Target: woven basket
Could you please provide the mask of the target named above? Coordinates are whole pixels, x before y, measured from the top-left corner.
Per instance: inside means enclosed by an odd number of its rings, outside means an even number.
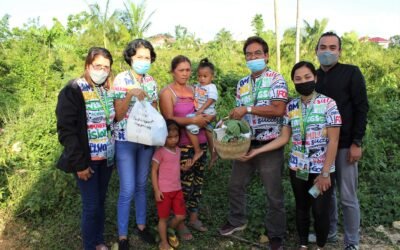
[[[251,141],[250,138],[237,142],[228,142],[224,143],[219,141],[214,138],[213,137],[214,142],[214,146],[219,156],[223,159],[235,159],[248,152],[250,145]]]
[[[220,158],[225,159],[236,159],[242,155],[248,152],[248,151],[250,147],[251,141],[250,137],[240,141],[228,142],[222,142],[217,140],[215,131],[214,133],[213,131],[213,137],[214,147]],[[250,129],[250,127],[246,122],[246,124]],[[217,127],[219,127],[218,124]],[[223,123],[218,123],[221,124]]]

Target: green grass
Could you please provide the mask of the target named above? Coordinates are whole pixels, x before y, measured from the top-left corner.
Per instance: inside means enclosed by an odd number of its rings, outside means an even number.
[[[44,204],[49,197],[49,192],[39,192],[45,187],[55,187],[57,180],[65,184],[63,198],[59,199],[57,204],[52,203],[52,210],[44,209],[36,211],[32,211],[25,209],[15,209],[13,214],[2,211],[8,218],[3,230],[2,239],[13,239],[13,246],[17,249],[81,249],[80,222],[81,205],[79,192],[72,175],[62,174],[58,169],[48,169],[36,179],[36,183],[29,183],[30,187],[21,200],[22,204],[33,198],[42,200]],[[203,233],[192,232],[196,240],[182,243],[180,249],[251,249],[251,244],[227,237],[218,236],[217,230],[225,221],[228,210],[227,185],[230,174],[230,162],[220,160],[212,171],[207,171],[203,193],[202,205],[200,213],[201,219],[208,227],[210,231]],[[265,212],[264,204],[264,191],[257,174],[248,188],[248,202],[249,224],[247,230],[234,234],[251,242],[257,243],[260,235],[266,232],[263,224]],[[115,170],[109,188],[106,210],[106,230],[105,235],[107,244],[111,246],[117,242],[116,209],[118,194],[118,176]],[[284,180],[288,229],[286,246],[290,249],[296,248],[296,235],[294,219],[294,209],[293,198],[286,170]],[[157,247],[148,245],[141,242],[138,237],[132,234],[134,226],[134,212],[132,208],[130,220],[130,242],[134,249],[157,249]],[[148,220],[149,226],[155,229],[157,222],[157,215],[149,181],[148,202]],[[333,249],[340,247],[340,243],[329,246]],[[25,178],[31,178],[33,174],[25,173]],[[53,178],[47,178],[53,174],[57,176]]]

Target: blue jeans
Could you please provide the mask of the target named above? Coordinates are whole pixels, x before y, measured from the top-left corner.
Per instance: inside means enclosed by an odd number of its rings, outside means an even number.
[[[120,184],[120,190],[117,208],[118,226],[118,232],[119,236],[128,236],[128,231],[130,208],[132,199],[134,198],[136,210],[136,224],[141,225],[146,225],[146,210],[147,202],[146,198],[147,182],[151,161],[154,151],[154,147],[127,141],[116,141],[116,161]]]
[[[84,248],[86,250],[94,250],[98,244],[104,244],[104,239],[103,235],[104,231],[105,211],[104,206],[108,185],[112,172],[112,167],[107,167],[107,163],[104,159],[103,161],[91,161],[90,166],[94,172],[91,177],[91,178],[86,181],[80,179],[75,175],[81,195],[83,208],[82,209],[82,215],[81,224]]]
[[[360,211],[359,202],[357,197],[358,175],[358,167],[357,163],[352,164],[347,161],[347,157],[349,150],[348,148],[343,148],[338,150],[335,163],[336,167],[336,184],[338,188],[340,196],[340,202],[343,213],[344,243],[347,244],[359,245],[359,241],[360,237],[359,233],[360,223]],[[330,228],[329,233],[331,234],[336,233],[337,229],[338,216],[337,213],[336,193],[333,191],[331,198],[332,205],[330,211]]]

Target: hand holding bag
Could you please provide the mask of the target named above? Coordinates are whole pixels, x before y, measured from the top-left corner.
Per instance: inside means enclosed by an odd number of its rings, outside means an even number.
[[[167,130],[166,123],[163,117],[149,102],[145,101],[136,101],[133,107],[130,112],[129,116],[127,120],[127,140],[133,142],[153,146],[164,146],[168,132]]]

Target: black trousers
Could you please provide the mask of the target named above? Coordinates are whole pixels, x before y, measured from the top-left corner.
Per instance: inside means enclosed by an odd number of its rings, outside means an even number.
[[[306,181],[296,178],[296,171],[290,170],[291,185],[294,193],[296,204],[296,226],[300,241],[300,245],[308,245],[308,238],[310,223],[310,209],[311,207],[314,220],[314,229],[316,233],[317,243],[318,247],[323,247],[326,243],[329,230],[329,211],[331,204],[331,196],[334,189],[333,184],[335,183],[331,182],[332,186],[321,195],[320,194],[316,199],[307,192],[314,184],[314,180],[320,174],[309,174],[309,179]],[[335,173],[331,173],[331,179],[334,179]]]

